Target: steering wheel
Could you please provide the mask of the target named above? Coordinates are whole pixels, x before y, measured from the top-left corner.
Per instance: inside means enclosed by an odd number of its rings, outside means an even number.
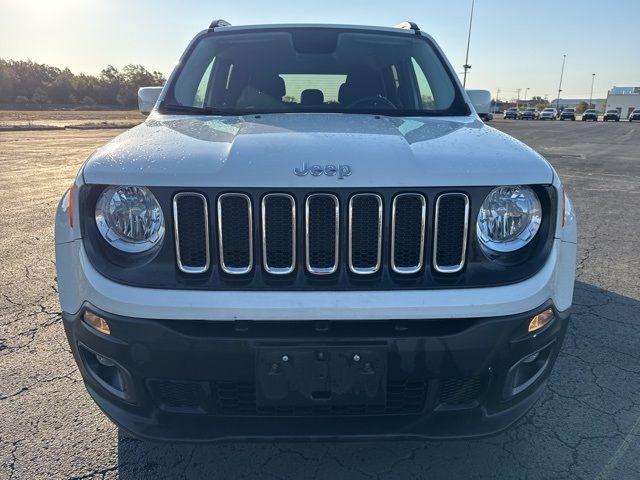
[[[347,106],[347,109],[351,109],[357,107],[361,108],[366,106],[375,107],[385,106],[391,109],[397,109],[396,105],[386,98],[379,96],[373,97],[368,97],[357,100]]]

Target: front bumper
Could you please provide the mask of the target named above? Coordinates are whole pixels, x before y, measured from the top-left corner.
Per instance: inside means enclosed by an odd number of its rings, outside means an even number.
[[[490,435],[509,426],[529,410],[543,390],[567,329],[568,312],[559,312],[549,301],[534,310],[517,315],[467,319],[355,321],[301,321],[289,322],[150,320],[110,315],[88,304],[84,306],[108,319],[111,335],[99,333],[82,321],[82,313],[63,315],[65,330],[89,393],[104,412],[123,429],[138,437],[157,440],[190,441],[274,437],[349,437],[390,436],[434,438],[452,438]],[[371,349],[381,353],[385,363],[385,394],[383,400],[370,406],[366,400],[336,406],[325,397],[288,405],[287,401],[270,404],[257,386],[261,377],[260,353],[266,349],[295,359],[301,347],[336,355],[339,350],[366,355]],[[534,335],[526,332],[530,317],[547,308],[554,308],[555,319]],[[539,351],[537,360],[524,365],[521,360]],[[109,366],[101,365],[96,354]]]

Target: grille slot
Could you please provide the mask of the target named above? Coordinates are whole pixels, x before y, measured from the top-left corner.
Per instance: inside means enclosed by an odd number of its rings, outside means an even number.
[[[224,272],[231,274],[245,274],[252,270],[253,262],[253,234],[251,200],[247,195],[239,193],[225,193],[218,198],[218,228],[220,263]]]
[[[202,194],[190,192],[183,192],[175,195],[173,200],[174,230],[177,266],[182,272],[193,274],[204,273],[209,269],[210,263],[209,223],[207,201]]]
[[[349,267],[352,272],[358,274],[371,274],[380,270],[381,262],[382,230],[382,221],[383,205],[381,197],[376,194],[357,194],[351,197],[349,204],[349,240],[348,245]]]
[[[203,384],[196,382],[182,381],[154,380],[149,382],[149,385],[156,402],[162,410],[190,413],[200,413],[204,412],[204,402],[207,394],[203,388]]]
[[[306,257],[306,268],[311,273],[319,275],[333,274],[338,268],[339,218],[339,200],[334,194],[313,194],[307,197],[305,208]]]
[[[269,273],[279,275],[291,273],[295,269],[296,257],[296,226],[295,201],[292,195],[275,193],[266,195],[262,201],[262,228],[263,262],[265,270]]]
[[[464,267],[466,251],[469,210],[469,199],[466,194],[458,193],[445,193],[438,197],[436,203],[434,224],[435,226],[433,252],[433,261],[435,270],[442,273],[454,273],[459,271]]]
[[[467,377],[465,378],[454,378],[445,380],[441,387],[440,396],[440,403],[448,405],[463,405],[477,400],[480,394],[482,385],[482,381],[480,377]]]
[[[269,406],[258,406],[256,402],[256,392],[255,383],[249,382],[238,383],[234,382],[216,382],[213,386],[213,401],[217,414],[225,416],[239,416],[243,415],[260,416],[323,416],[378,415],[401,414],[416,414],[422,412],[425,404],[427,389],[426,382],[389,381],[387,385],[387,398],[386,405],[369,405],[365,404],[344,406],[336,405],[321,405],[301,406],[297,405]]]
[[[422,269],[424,261],[424,249],[426,218],[426,200],[423,195],[415,193],[398,194],[393,200],[392,213],[391,254],[391,265],[394,272],[402,274],[411,274],[416,273]]]

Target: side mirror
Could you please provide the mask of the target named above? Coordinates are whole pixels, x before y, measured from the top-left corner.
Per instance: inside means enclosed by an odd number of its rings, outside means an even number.
[[[490,113],[491,103],[491,93],[486,90],[473,90],[465,90],[474,108],[480,117],[483,118]]]
[[[144,114],[149,114],[153,109],[164,87],[143,87],[138,89],[138,103],[139,111]]]

